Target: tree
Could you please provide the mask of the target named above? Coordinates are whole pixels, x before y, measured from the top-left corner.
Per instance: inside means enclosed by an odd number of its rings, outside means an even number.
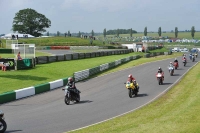
[[[191,35],[194,40],[195,29],[194,25],[193,27],[192,25],[191,31]]]
[[[78,38],[79,37],[81,37],[81,34],[79,30]]]
[[[105,39],[106,36],[106,27],[103,32],[104,36]]]
[[[178,36],[178,29],[179,28],[175,27],[175,38],[179,37]]]
[[[46,19],[45,15],[41,14],[34,10],[30,8],[25,9],[21,10],[20,11],[16,13],[14,18],[13,20],[12,29],[14,32],[17,31],[20,33],[29,34],[34,36],[37,37],[42,35],[42,32],[46,32],[45,28],[49,28],[51,26],[51,22],[47,17]]]
[[[132,37],[132,27],[130,30],[130,37]]]
[[[47,36],[49,36],[49,32],[47,32]]]
[[[106,34],[109,35],[113,35],[117,33],[117,30],[118,30],[119,34],[130,34],[130,29],[115,29],[116,30],[110,30],[106,31]],[[132,33],[137,33],[137,31],[133,30],[132,29]]]
[[[117,37],[119,37],[119,29],[117,29]]]
[[[144,36],[147,36],[147,27],[145,27],[144,32]]]
[[[161,32],[161,27],[159,27],[158,31],[158,35],[161,36],[162,30]]]
[[[69,30],[68,33],[68,37],[71,37],[71,34]]]
[[[92,29],[91,34],[93,38],[94,35],[94,31]]]
[[[57,36],[60,36],[60,32],[58,30],[57,32]]]

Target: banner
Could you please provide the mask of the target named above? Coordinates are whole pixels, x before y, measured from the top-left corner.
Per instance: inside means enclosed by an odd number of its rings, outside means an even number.
[[[15,63],[14,59],[0,59],[0,66],[5,65],[8,70],[14,70],[15,68]]]

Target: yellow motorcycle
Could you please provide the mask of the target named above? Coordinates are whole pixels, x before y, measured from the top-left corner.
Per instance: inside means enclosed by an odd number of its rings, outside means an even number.
[[[128,89],[128,93],[130,98],[133,98],[134,95],[137,96],[139,87],[138,83],[134,82],[136,83],[132,83],[128,81],[124,84],[126,84],[126,88]],[[137,87],[137,88],[136,89],[136,87]]]
[[[195,55],[196,59],[198,55],[196,52]]]

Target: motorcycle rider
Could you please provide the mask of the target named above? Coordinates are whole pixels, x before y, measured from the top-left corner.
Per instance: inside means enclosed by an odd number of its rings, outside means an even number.
[[[193,53],[192,58],[193,59],[195,59],[195,55]]]
[[[174,68],[172,63],[171,61],[168,67],[169,69],[170,67]],[[170,73],[170,70],[169,71]]]
[[[195,55],[197,59],[198,53],[199,52],[195,52]]]
[[[139,92],[139,87],[136,81],[136,79],[131,75],[133,74],[129,74],[128,76],[128,80],[126,81],[130,81],[128,82],[133,83],[136,88],[137,92]]]
[[[190,60],[192,60],[192,53],[190,53],[189,58],[190,56]]]
[[[178,62],[177,58],[176,57],[174,61],[175,62],[179,63]]]
[[[163,81],[164,79],[164,72],[161,67],[159,67],[156,75],[159,73],[163,74],[162,75]]]
[[[177,58],[175,58],[174,63],[176,62],[178,64],[178,68],[179,66]]]
[[[76,88],[75,83],[76,82],[74,82],[72,77],[69,77],[68,80],[68,82],[66,86],[67,86],[72,90],[73,90],[74,93],[78,93],[79,90]]]
[[[185,61],[183,60],[187,61],[186,56],[183,56],[182,60]]]

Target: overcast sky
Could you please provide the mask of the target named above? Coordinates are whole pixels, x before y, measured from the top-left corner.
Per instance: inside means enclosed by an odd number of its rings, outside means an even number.
[[[0,0],[0,34],[4,33],[6,34],[11,32],[12,24],[15,13],[22,9],[31,8],[44,15],[51,20],[51,28],[45,29],[51,33],[56,33],[58,30],[62,33],[67,32],[69,29],[71,33],[82,31],[80,32],[90,32],[94,29],[94,32],[103,32],[103,28],[110,29],[129,29],[131,28],[139,32],[143,32],[146,25],[149,32],[150,31],[158,31],[158,27],[162,27],[162,31],[170,31],[175,29],[175,27],[178,27],[178,30],[190,30],[193,25],[196,30],[200,30],[200,0]]]

